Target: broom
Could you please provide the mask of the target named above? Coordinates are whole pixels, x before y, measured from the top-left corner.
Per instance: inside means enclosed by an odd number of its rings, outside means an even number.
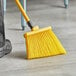
[[[38,26],[33,27],[31,23],[30,24],[30,20],[26,13],[21,5],[19,0],[16,0],[16,3],[18,6],[26,21],[31,30],[31,32],[28,32],[24,34],[24,38],[26,39],[26,49],[27,59],[39,58],[43,57],[54,56],[55,55],[66,54],[66,52],[62,45],[58,39],[53,32],[51,28],[52,27],[48,27],[40,29],[39,28]]]

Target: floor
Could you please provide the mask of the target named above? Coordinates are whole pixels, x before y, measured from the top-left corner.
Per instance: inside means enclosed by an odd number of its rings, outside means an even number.
[[[76,76],[76,9],[76,0],[70,0],[69,6],[67,10],[66,8],[65,10],[63,0],[27,0],[27,12],[29,16],[32,20],[33,25],[38,25],[41,27],[39,28],[51,25],[53,30],[57,36],[60,40],[67,52],[67,54],[66,55],[62,55],[50,57],[37,59],[31,60],[26,60],[25,57],[25,50],[26,52],[25,45],[25,40],[23,36],[24,33],[31,30],[27,27],[26,27],[25,31],[23,31],[21,30],[20,13],[15,4],[14,0],[7,0],[7,12],[5,14],[5,26],[6,38],[10,39],[12,44],[13,49],[11,53],[9,55],[5,56],[4,57],[0,59],[0,76],[33,76]]]

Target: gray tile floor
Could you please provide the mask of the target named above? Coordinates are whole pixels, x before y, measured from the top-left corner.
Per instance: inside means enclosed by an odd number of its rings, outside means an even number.
[[[67,51],[67,55],[63,55],[51,57],[38,59],[30,60],[26,60],[25,57],[25,38],[24,40],[23,35],[25,32],[30,30],[27,26],[25,30],[26,31],[22,31],[21,29],[20,18],[20,13],[15,4],[14,0],[7,0],[7,11],[5,15],[5,22],[6,38],[9,38],[11,40],[13,48],[12,53],[0,59],[0,76],[33,76],[76,76],[76,9],[76,0],[70,0],[69,8],[67,9],[64,8],[64,5],[63,0],[27,0],[27,12],[32,20],[33,25],[39,25],[40,27],[44,27],[50,25],[52,26],[53,30],[58,37],[61,41],[63,45]]]

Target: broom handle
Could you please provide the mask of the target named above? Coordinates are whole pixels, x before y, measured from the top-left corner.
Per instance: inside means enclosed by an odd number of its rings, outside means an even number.
[[[19,0],[15,0],[18,7],[25,19],[28,25],[31,29],[33,28],[32,23],[31,25],[30,20],[23,8]]]

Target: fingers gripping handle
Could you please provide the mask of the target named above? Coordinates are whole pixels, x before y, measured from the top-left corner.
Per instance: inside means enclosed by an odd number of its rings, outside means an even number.
[[[23,8],[19,0],[15,0],[18,7],[25,19],[28,25],[31,29],[33,28],[30,22],[30,20]]]

